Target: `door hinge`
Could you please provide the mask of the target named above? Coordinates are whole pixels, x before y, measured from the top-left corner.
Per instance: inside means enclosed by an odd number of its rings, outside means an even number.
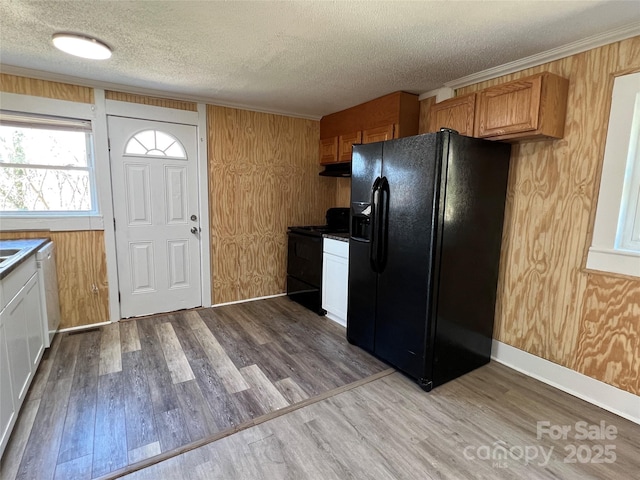
[[[114,231],[116,228],[116,220],[114,217],[113,221]]]
[[[108,149],[110,152],[111,148],[110,138],[106,139],[108,140]]]
[[[121,294],[119,290],[118,295],[118,300],[120,304],[121,301]]]

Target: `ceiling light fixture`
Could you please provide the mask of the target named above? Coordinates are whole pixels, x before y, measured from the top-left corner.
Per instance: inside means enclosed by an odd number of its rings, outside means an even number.
[[[55,47],[64,52],[83,58],[100,60],[111,58],[111,49],[104,43],[94,38],[77,34],[63,33],[57,33],[52,36],[52,41]]]

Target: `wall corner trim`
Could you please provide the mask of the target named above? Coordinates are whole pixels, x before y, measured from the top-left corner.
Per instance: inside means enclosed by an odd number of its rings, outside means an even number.
[[[455,97],[455,90],[449,87],[444,86],[437,89],[429,91],[419,95],[418,100],[421,101],[427,98],[435,96],[436,98],[436,103]]]
[[[493,339],[491,359],[496,361],[524,374],[529,376],[629,420],[640,425],[640,397],[575,371]]]
[[[278,294],[264,296],[245,299],[215,304],[210,306],[214,308],[223,306],[239,304],[256,301],[261,300],[278,297],[285,296],[287,293],[282,293]]]
[[[438,88],[439,89],[434,89],[423,93],[419,95],[418,100],[421,101],[428,98],[432,97],[436,97],[440,89]]]

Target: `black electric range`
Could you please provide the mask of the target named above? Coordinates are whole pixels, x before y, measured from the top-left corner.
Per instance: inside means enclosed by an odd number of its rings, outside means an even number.
[[[322,237],[322,235],[327,234],[335,234],[348,233],[350,229],[346,228],[339,228],[331,227],[327,225],[322,225],[320,226],[303,226],[289,227],[287,231],[291,232],[304,235],[318,236]]]
[[[323,234],[343,234],[349,232],[349,208],[330,208],[326,214],[326,225],[294,226],[288,228],[287,293],[289,298],[323,316],[326,312],[322,307],[322,292]]]

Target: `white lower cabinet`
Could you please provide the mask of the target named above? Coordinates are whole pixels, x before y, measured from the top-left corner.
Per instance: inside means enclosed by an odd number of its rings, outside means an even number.
[[[325,238],[323,244],[323,266],[322,305],[323,309],[327,311],[327,317],[341,325],[346,326],[348,298],[348,242]]]
[[[14,400],[21,400],[25,393],[31,373],[31,364],[28,343],[27,325],[25,321],[27,302],[22,290],[6,307],[2,314],[2,321],[6,330],[6,338]]]
[[[0,431],[0,457],[3,452],[16,419],[40,360],[44,349],[40,292],[35,260],[30,258],[2,281],[2,287],[6,295],[5,299],[11,298],[0,312]]]
[[[44,351],[44,333],[43,324],[44,320],[42,314],[40,280],[38,275],[34,275],[26,285],[24,294],[25,302],[24,319],[27,329],[27,337],[29,352],[29,359],[32,372],[34,375]]]

